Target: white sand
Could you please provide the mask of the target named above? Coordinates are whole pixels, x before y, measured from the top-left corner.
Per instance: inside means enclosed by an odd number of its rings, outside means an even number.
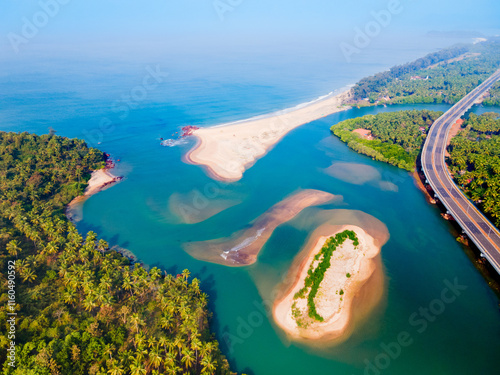
[[[85,196],[89,196],[97,193],[103,189],[103,188],[112,183],[118,181],[118,177],[109,172],[109,170],[103,169],[93,171],[91,175],[91,179],[88,181],[88,185],[84,193]]]
[[[212,177],[219,180],[234,181],[241,179],[244,171],[250,167],[289,132],[299,126],[349,108],[343,104],[350,98],[351,89],[340,94],[323,99],[297,109],[267,117],[216,127],[198,129],[193,133],[198,139],[197,145],[185,156],[188,162],[205,166]]]
[[[66,208],[65,212],[68,219],[73,222],[79,222],[82,218],[82,210],[83,202],[91,196],[103,190],[112,184],[121,180],[121,177],[116,176],[109,172],[109,169],[101,169],[92,172],[91,177],[92,178],[88,181],[88,185],[84,192],[84,194],[75,198],[70,202]]]
[[[355,231],[360,243],[357,249],[352,245],[352,241],[348,240],[332,254],[331,266],[326,272],[315,299],[315,303],[318,314],[324,318],[323,322],[315,321],[308,317],[307,298],[294,300],[294,296],[304,285],[304,281],[311,263],[319,264],[313,258],[321,249],[330,236],[322,236],[318,238],[308,256],[299,269],[295,282],[287,294],[282,298],[274,303],[273,310],[273,316],[276,322],[291,338],[316,340],[324,338],[337,339],[347,332],[352,316],[352,306],[354,298],[360,291],[365,283],[375,271],[376,264],[375,259],[380,254],[380,248],[375,245],[374,239],[362,229],[356,226],[348,225],[332,235],[345,230]],[[301,320],[309,325],[304,328],[299,328],[295,319],[292,315],[292,305],[294,301],[301,314]],[[350,273],[351,277],[347,278],[346,273]],[[343,290],[344,294],[340,296],[340,290]]]

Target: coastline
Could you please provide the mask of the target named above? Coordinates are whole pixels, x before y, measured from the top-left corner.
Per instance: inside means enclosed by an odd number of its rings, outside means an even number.
[[[378,304],[382,298],[384,290],[384,280],[383,269],[380,257],[381,245],[360,227],[351,225],[345,225],[326,236],[322,233],[312,237],[303,250],[307,252],[298,264],[292,266],[289,271],[290,277],[293,281],[286,291],[274,301],[272,312],[274,320],[279,327],[285,332],[289,339],[311,343],[344,341],[352,334],[355,322],[367,316]],[[360,248],[352,266],[353,270],[352,275],[348,279],[344,274],[338,275],[333,267],[339,268],[340,259],[332,261],[332,265],[327,271],[318,295],[315,299],[319,312],[325,318],[325,322],[315,322],[306,328],[299,328],[291,310],[294,303],[294,296],[303,286],[309,267],[314,260],[314,256],[319,252],[329,237],[345,230],[351,230],[355,232],[360,242]],[[346,257],[345,252],[354,251],[352,244],[345,244],[337,249],[340,258]],[[329,316],[325,315],[332,310],[335,306],[335,312]],[[339,289],[344,292],[341,297],[336,293]]]
[[[302,125],[350,108],[346,104],[353,92],[349,89],[335,95],[328,95],[322,99],[314,101],[272,114],[207,128],[201,128],[193,132],[197,142],[182,159],[187,163],[195,165],[201,165],[211,178],[222,181],[231,182],[241,179],[244,172],[252,166],[255,162],[266,154],[290,131]]]
[[[65,214],[68,219],[69,220],[74,223],[80,221],[82,217],[82,205],[89,197],[109,187],[113,184],[122,180],[123,176],[116,176],[109,171],[113,168],[104,168],[92,172],[91,177],[85,190],[83,195],[81,195],[73,199],[65,208]]]

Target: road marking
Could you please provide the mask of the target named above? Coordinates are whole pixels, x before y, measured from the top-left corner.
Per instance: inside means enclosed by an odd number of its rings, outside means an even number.
[[[452,179],[445,162],[443,152],[446,148],[446,144],[439,146],[438,143],[442,143],[443,135],[444,131],[447,139],[452,125],[468,111],[480,97],[486,93],[500,77],[500,69],[458,102],[437,120],[432,125],[423,149],[423,161],[422,165],[424,170],[428,174],[427,179],[432,186],[432,178],[429,172],[432,171],[442,187],[433,187],[435,192],[441,194],[444,205],[448,199],[451,198],[448,209],[454,214],[456,220],[463,223],[464,229],[467,229],[471,234],[472,239],[475,239],[477,244],[484,249],[484,253],[488,256],[488,260],[496,265],[497,271],[500,271],[500,264],[483,244],[476,235],[482,232],[487,242],[500,254],[500,248],[491,237],[492,230],[498,239],[500,239],[500,235],[498,231],[470,201],[459,189]],[[453,209],[450,202],[454,203],[471,222],[464,221],[460,214]],[[450,182],[450,190],[441,178],[437,166],[442,169],[446,181]],[[479,222],[473,219],[469,212],[471,206],[480,220]],[[428,157],[427,152],[429,143],[431,143],[431,163],[428,163]],[[435,159],[436,155],[442,156],[444,164],[437,164]],[[465,202],[467,209],[465,210],[461,202]],[[488,234],[485,232],[489,229]],[[472,224],[472,228],[468,227]]]

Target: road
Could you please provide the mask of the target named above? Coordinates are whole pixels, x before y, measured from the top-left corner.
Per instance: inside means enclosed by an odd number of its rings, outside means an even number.
[[[445,162],[445,150],[447,146],[448,134],[453,124],[465,114],[473,105],[479,99],[500,79],[500,68],[489,78],[465,97],[442,116],[432,125],[425,142],[421,156],[422,168],[428,182],[440,200],[470,238],[480,250],[484,256],[500,275],[500,233],[496,228],[475,206],[462,192],[452,179]]]

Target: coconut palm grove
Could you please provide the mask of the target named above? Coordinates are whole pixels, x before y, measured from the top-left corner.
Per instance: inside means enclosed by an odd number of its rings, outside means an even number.
[[[84,141],[65,138],[49,134],[41,136],[0,132],[0,264],[3,270],[10,267],[16,271],[14,303],[8,303],[8,272],[0,274],[1,295],[0,314],[2,320],[7,321],[12,313],[16,313],[16,368],[9,367],[8,351],[2,351],[3,373],[20,375],[63,374],[174,374],[179,373],[230,374],[229,367],[208,327],[207,295],[201,291],[199,280],[191,277],[187,269],[178,275],[170,275],[157,268],[146,269],[141,265],[108,248],[108,244],[91,231],[82,237],[64,214],[64,207],[75,197],[82,194],[92,170],[104,167],[106,158],[103,152],[87,146]],[[1,330],[0,344],[5,347],[10,340],[8,330]]]

